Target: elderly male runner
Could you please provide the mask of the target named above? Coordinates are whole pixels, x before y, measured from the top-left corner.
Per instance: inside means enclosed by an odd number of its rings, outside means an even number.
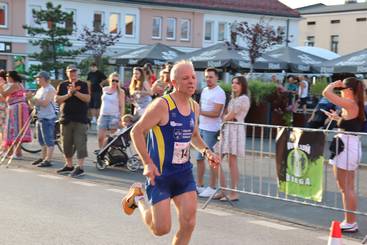
[[[190,61],[182,61],[173,66],[170,75],[175,91],[153,101],[142,117],[133,128],[131,134],[135,147],[144,164],[144,174],[147,178],[146,191],[151,207],[147,206],[144,198],[142,185],[138,183],[133,184],[129,192],[122,200],[122,210],[128,215],[132,214],[135,208],[139,208],[143,219],[145,223],[153,234],[160,236],[170,233],[171,225],[170,200],[172,199],[177,209],[179,222],[179,229],[171,244],[188,244],[195,226],[197,202],[196,185],[192,172],[192,165],[190,161],[190,144],[208,158],[210,164],[216,167],[219,163],[219,157],[209,150],[198,133],[197,119],[199,114],[199,105],[190,98],[195,92],[197,82],[194,67]],[[147,146],[146,142],[146,135],[149,131]]]

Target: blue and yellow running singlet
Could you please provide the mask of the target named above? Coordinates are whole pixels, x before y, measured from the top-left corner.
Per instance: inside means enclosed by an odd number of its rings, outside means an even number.
[[[167,124],[162,126],[158,125],[154,126],[150,131],[148,139],[148,151],[151,158],[159,170],[162,176],[167,176],[193,168],[190,160],[190,144],[195,124],[195,115],[193,107],[194,105],[192,100],[190,98],[191,113],[187,116],[183,116],[179,111],[175,103],[169,94],[162,97],[167,103],[169,108],[169,120]]]

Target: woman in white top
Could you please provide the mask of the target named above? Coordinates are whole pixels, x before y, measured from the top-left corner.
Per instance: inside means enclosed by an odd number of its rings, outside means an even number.
[[[229,124],[224,125],[222,136],[220,140],[221,149],[222,149],[221,153],[228,156],[229,167],[231,180],[231,189],[238,189],[239,173],[237,161],[237,157],[245,157],[245,151],[246,129],[244,125],[238,124]],[[250,101],[247,95],[248,91],[248,87],[246,79],[244,76],[236,76],[232,78],[232,97],[228,104],[227,113],[224,115],[223,122],[239,122],[243,124],[250,107]],[[230,201],[238,201],[238,194],[235,192],[230,192],[229,197]],[[223,171],[221,171],[221,185],[226,187],[226,180]],[[222,193],[218,193],[215,197],[215,199],[219,199],[223,201],[227,200]]]
[[[142,116],[145,110],[152,100],[152,97],[153,93],[149,83],[145,79],[144,73],[143,69],[139,67],[135,67],[133,70],[133,76],[130,83],[129,88],[130,95],[132,98],[132,102],[135,108],[133,114],[138,117]]]
[[[114,72],[110,74],[108,78],[109,86],[104,87],[102,92],[103,92],[101,99],[102,100],[99,117],[97,121],[98,135],[98,141],[100,150],[105,144],[106,137],[107,135],[107,131],[110,131],[111,134],[115,132],[118,128],[120,124],[120,119],[123,114],[124,116],[125,108],[125,95],[124,91],[120,88],[119,83],[119,74]]]

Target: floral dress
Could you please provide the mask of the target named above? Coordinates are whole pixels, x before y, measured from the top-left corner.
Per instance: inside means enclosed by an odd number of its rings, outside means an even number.
[[[239,157],[245,157],[245,150],[246,130],[245,125],[237,124],[232,124],[228,123],[230,124],[225,124],[223,130],[222,137],[220,141],[222,151],[221,154],[231,154],[235,155]],[[231,99],[228,105],[228,112],[235,112],[235,118],[237,122],[244,123],[244,120],[249,110],[250,106],[250,101],[246,94],[241,96]]]
[[[7,97],[7,109],[6,114],[4,135],[3,146],[7,147],[11,145],[16,141],[19,141],[20,138],[22,142],[31,142],[32,138],[31,137],[31,132],[29,126],[25,128],[27,122],[29,117],[30,117],[29,113],[29,109],[26,102],[25,91],[23,88],[14,92]],[[18,136],[24,127],[23,138]]]

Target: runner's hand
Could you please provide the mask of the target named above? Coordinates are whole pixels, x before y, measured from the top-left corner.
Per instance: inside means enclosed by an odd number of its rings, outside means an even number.
[[[212,167],[217,168],[220,163],[220,159],[219,155],[216,154],[209,150],[206,152],[206,156],[208,160],[209,165]]]
[[[160,174],[155,164],[151,163],[147,164],[145,164],[144,167],[143,175],[149,178],[149,181],[151,185],[155,185],[155,178],[156,176],[160,176]]]

